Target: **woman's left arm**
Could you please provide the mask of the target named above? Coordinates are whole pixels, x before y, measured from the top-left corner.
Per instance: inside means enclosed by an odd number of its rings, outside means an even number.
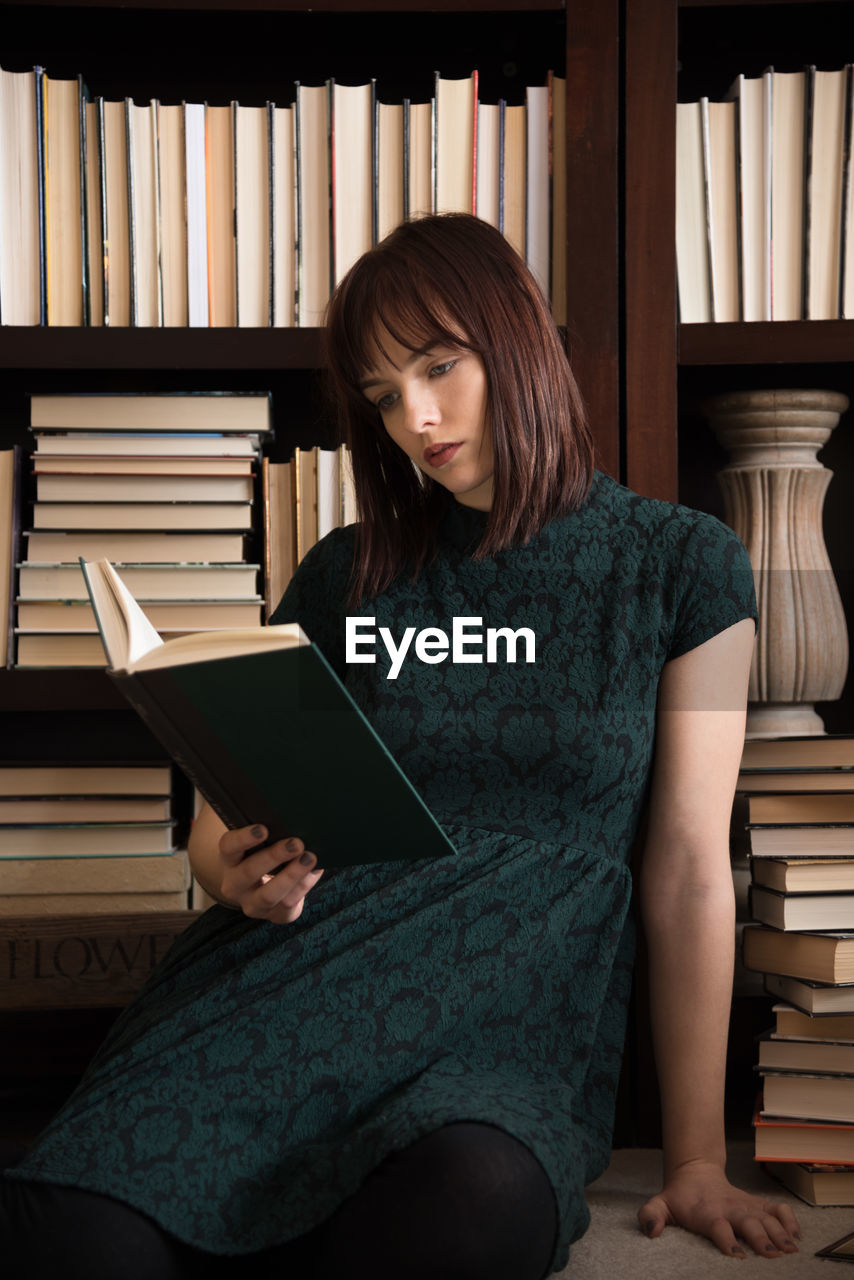
[[[655,757],[647,832],[640,872],[640,896],[649,956],[650,1018],[662,1104],[664,1188],[638,1212],[639,1223],[649,1236],[657,1236],[670,1223],[709,1237],[724,1254],[739,1256],[744,1253],[740,1240],[767,1257],[797,1251],[798,1223],[790,1207],[739,1191],[729,1183],[725,1175],[724,1080],[734,952],[734,899],[729,846],[730,814],[744,738],[747,685],[754,634],[754,622],[745,619],[665,665],[659,689]]]

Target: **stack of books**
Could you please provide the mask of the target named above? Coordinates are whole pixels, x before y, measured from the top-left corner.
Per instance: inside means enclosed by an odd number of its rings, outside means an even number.
[[[683,322],[827,319],[854,317],[854,184],[852,180],[852,125],[854,118],[854,77],[850,64],[838,70],[805,69],[782,73],[770,67],[759,77],[738,76],[724,102],[710,102],[706,97],[677,106],[677,269],[680,315]]]
[[[205,393],[157,395],[38,395],[31,398],[31,429],[34,441],[32,527],[22,535],[26,558],[18,563],[15,633],[17,666],[104,666],[105,659],[78,559],[109,558],[144,605],[154,627],[166,635],[259,624],[263,600],[257,589],[260,565],[246,560],[246,535],[253,531],[254,493],[261,441],[271,433],[270,394]]]
[[[495,224],[527,260],[547,295],[551,292],[557,321],[565,324],[566,80],[549,73],[545,84],[528,87],[524,103],[479,103],[478,72],[456,80],[436,73],[431,100],[382,102],[374,81],[344,86],[331,77],[319,86],[296,82],[290,103],[206,103],[90,99],[83,79],[57,79],[40,67],[18,73],[0,69],[0,176],[18,198],[0,201],[0,314],[5,325],[267,326],[320,325],[330,290],[359,255],[409,215],[450,211],[475,213]]]
[[[170,765],[15,764],[0,767],[0,914],[6,918],[164,912],[184,910],[189,906],[190,873],[186,851],[175,847],[172,808],[172,778]]]
[[[743,963],[748,970],[764,974],[765,991],[777,998],[775,1027],[760,1040],[757,1068],[763,1088],[755,1120],[755,1156],[795,1192],[814,1203],[854,1204],[854,851],[854,737],[840,736],[756,740],[746,743],[734,812],[744,822],[749,846],[751,923],[743,931]]]

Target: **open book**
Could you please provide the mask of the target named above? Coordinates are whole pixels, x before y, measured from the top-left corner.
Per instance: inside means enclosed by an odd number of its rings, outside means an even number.
[[[109,664],[108,673],[163,746],[229,828],[264,823],[272,840],[297,835],[318,858],[318,865],[331,868],[370,862],[427,858],[455,853],[454,847],[328,663],[297,624],[195,633],[163,641],[108,561],[80,562]]]

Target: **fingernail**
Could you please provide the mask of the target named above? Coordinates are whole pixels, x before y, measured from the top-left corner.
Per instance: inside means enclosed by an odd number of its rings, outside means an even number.
[[[265,833],[263,826],[257,825],[252,827],[250,834],[256,839],[262,839]]]
[[[773,1252],[775,1253],[780,1251],[777,1246],[773,1245],[773,1243],[770,1243],[765,1246],[765,1252]]]
[[[308,866],[312,864],[314,860],[313,855],[307,851],[300,857],[299,862],[301,865]]]
[[[297,852],[300,847],[299,841],[295,838],[291,838],[286,841],[286,849],[290,852]]]
[[[793,1236],[795,1241],[800,1241],[802,1238],[801,1234],[798,1230],[792,1234],[794,1235]]]
[[[741,1247],[736,1245],[732,1249],[732,1254],[736,1256],[742,1257],[746,1257],[745,1251]]]

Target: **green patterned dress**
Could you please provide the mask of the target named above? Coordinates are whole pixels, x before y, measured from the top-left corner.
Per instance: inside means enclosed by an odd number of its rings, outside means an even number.
[[[498,1125],[531,1148],[552,1181],[561,1224],[551,1266],[558,1271],[589,1221],[582,1188],[607,1166],[633,953],[628,858],[650,777],[657,684],[663,664],[755,611],[751,567],[740,541],[714,517],[637,496],[598,472],[584,507],[548,526],[529,544],[477,562],[471,555],[487,517],[451,501],[443,522],[439,555],[414,584],[403,578],[360,612],[399,638],[405,627],[451,629],[453,617],[480,618],[483,628],[532,628],[537,658],[481,663],[423,662],[412,652],[393,681],[385,648],[378,644],[376,664],[344,664],[344,620],[353,528],[334,531],[307,555],[274,618],[299,621],[325,653],[457,845],[457,858],[360,866],[324,875],[296,924],[278,927],[214,906],[180,937],[134,1004],[123,1013],[74,1096],[11,1176],[68,1184],[114,1196],[139,1208],[179,1238],[218,1254],[242,1254],[288,1240],[324,1220],[385,1156],[449,1121],[468,1120]]]

